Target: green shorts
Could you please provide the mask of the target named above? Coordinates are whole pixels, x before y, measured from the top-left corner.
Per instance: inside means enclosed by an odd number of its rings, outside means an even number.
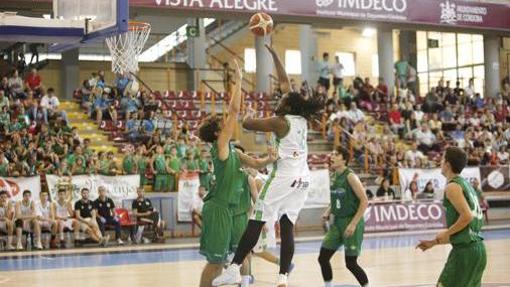
[[[438,281],[438,286],[443,287],[481,287],[481,279],[487,263],[487,257],[484,242],[480,241],[464,245],[457,245],[453,247],[449,255],[446,263]]]
[[[364,221],[362,218],[359,222],[352,236],[348,238],[344,238],[343,234],[346,228],[351,221],[353,217],[349,217],[345,218],[335,218],[335,222],[331,226],[322,243],[322,248],[333,250],[338,250],[343,244],[345,247],[345,256],[359,256],[361,252],[362,245],[364,232]]]
[[[232,244],[231,247],[231,251],[234,252],[237,248],[238,244],[246,229],[248,224],[248,213],[240,213],[242,214],[234,215],[233,218],[233,223],[231,240]]]
[[[200,241],[200,254],[204,255],[209,263],[216,264],[226,263],[226,259],[232,248],[233,218],[233,214],[229,208],[210,200],[206,202],[205,201],[202,212],[202,229]]]
[[[171,190],[169,184],[170,186],[170,175],[166,174],[157,174],[159,175],[155,175],[154,184],[154,191],[158,192],[161,191],[166,191]]]

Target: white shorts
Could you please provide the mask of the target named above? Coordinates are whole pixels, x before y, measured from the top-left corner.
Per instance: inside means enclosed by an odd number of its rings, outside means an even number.
[[[73,230],[73,221],[72,219],[69,219],[65,220],[59,220],[62,222],[64,229],[65,229]]]
[[[50,230],[52,226],[52,222],[50,221],[39,221],[39,223],[42,231],[43,230]]]
[[[270,177],[265,184],[255,204],[255,207],[251,217],[252,220],[268,222],[274,222],[279,220],[283,215],[287,215],[290,221],[294,224],[296,223],[300,210],[302,209],[307,198],[310,181],[309,177]]]
[[[31,232],[32,230],[32,220],[30,219],[26,219],[21,221],[23,222],[22,226],[22,230],[27,232]]]
[[[274,222],[270,223],[266,221],[265,227],[267,228],[267,232],[263,230],[261,234],[257,243],[253,249],[254,254],[255,253],[260,253],[270,248],[276,248],[276,237],[274,225]]]
[[[7,225],[5,221],[0,221],[0,230],[6,232],[7,232]]]

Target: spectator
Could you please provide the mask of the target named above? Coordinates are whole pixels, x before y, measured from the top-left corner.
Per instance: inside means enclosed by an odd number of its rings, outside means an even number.
[[[140,102],[132,93],[128,92],[126,96],[121,99],[121,110],[124,115],[131,114],[129,113],[137,112],[141,106]]]
[[[211,189],[211,184],[213,175],[212,174],[212,164],[211,162],[207,160],[208,155],[208,151],[202,150],[201,155],[198,160],[198,163],[200,171],[200,176],[199,174],[200,181],[200,185],[204,187],[206,191],[210,191]]]
[[[423,193],[423,196],[428,199],[434,198],[435,194],[434,187],[432,181],[428,181],[422,193]]]
[[[409,68],[410,66],[405,56],[401,56],[401,60],[397,61],[394,66],[396,71],[397,79],[397,83],[400,88],[407,88],[407,82],[409,74]]]
[[[352,102],[351,105],[350,109],[347,113],[347,118],[355,125],[358,123],[362,122],[364,119],[364,114],[361,110],[357,108],[357,106],[355,102]]]
[[[137,166],[137,172],[140,176],[140,187],[142,187],[148,183],[148,180],[146,176],[147,171],[148,161],[147,157],[145,155],[146,150],[144,145],[140,145],[137,149],[135,157],[135,161]]]
[[[183,159],[183,168],[185,172],[191,172],[195,173],[199,172],[198,162],[196,161],[195,156],[192,150],[190,149],[187,150],[186,158]]]
[[[3,77],[0,83],[0,91],[3,91],[4,95],[9,98],[10,98],[10,91],[9,82],[7,77]]]
[[[389,97],[388,96],[388,87],[385,82],[383,77],[379,77],[378,80],[378,84],[375,91],[376,99],[376,101],[381,102],[387,102]]]
[[[333,80],[334,90],[337,91],[339,86],[343,85],[343,73],[344,67],[342,63],[340,61],[339,56],[335,56],[335,62],[332,66],[331,72],[333,75]]]
[[[104,115],[109,113],[110,112],[109,105],[109,100],[107,99],[108,95],[106,92],[103,92],[100,97],[96,98],[93,105],[93,109],[95,110],[96,116],[96,122],[99,126],[100,125]],[[110,117],[111,119],[111,114]]]
[[[23,83],[22,79],[19,77],[18,70],[14,70],[12,75],[10,79],[9,77],[8,83],[10,90],[10,92],[15,99],[21,98],[22,99],[24,98]]]
[[[122,164],[124,174],[136,174],[137,172],[137,162],[133,153],[133,148],[134,147],[130,146],[126,149]]]
[[[128,85],[130,81],[129,76],[128,78],[127,74],[118,74],[115,83],[118,93],[118,95],[124,95],[126,88]]]
[[[451,109],[451,105],[447,105],[445,109],[439,113],[439,118],[442,123],[450,123],[454,122],[454,115]]]
[[[7,96],[5,96],[5,92],[2,90],[0,90],[0,108],[3,112],[4,108],[10,109],[10,104],[9,100]]]
[[[107,191],[103,185],[98,188],[99,197],[94,201],[93,206],[97,213],[99,227],[103,236],[104,236],[107,226],[114,226],[116,240],[118,245],[123,245],[124,243],[121,238],[121,225],[118,218],[115,214],[115,205],[112,199],[106,195]]]
[[[170,148],[170,152],[168,160],[168,164],[170,168],[174,173],[170,175],[170,185],[171,191],[177,191],[178,187],[178,183],[179,175],[181,171],[181,163],[182,159],[178,157],[177,153],[177,149],[174,145]]]
[[[402,117],[397,104],[392,105],[392,110],[388,113],[388,117],[390,126],[394,133],[399,134],[401,134],[402,130],[404,126],[402,122]]]
[[[404,192],[402,196],[402,201],[416,201],[417,195],[419,191],[418,188],[417,182],[416,180],[412,180],[409,186]]]
[[[429,124],[423,123],[421,129],[420,129],[414,132],[414,137],[418,144],[418,149],[423,152],[426,153],[430,151],[435,151],[439,150],[439,148],[436,142],[436,137],[431,131],[428,125]]]
[[[329,57],[329,53],[323,53],[323,56],[322,61],[319,61],[318,66],[319,77],[318,84],[322,86],[324,88],[326,93],[328,93],[330,86],[330,77],[329,79],[330,70]]]
[[[153,171],[154,176],[155,174],[154,183],[154,188],[153,186],[155,192],[172,192],[172,187],[170,186],[172,177],[170,176],[176,172],[168,166],[167,160],[165,158],[162,147],[158,145],[156,148],[156,153],[153,158],[151,164]]]
[[[116,164],[114,161],[114,156],[113,152],[109,151],[105,155],[102,159],[100,157],[100,163],[99,161],[100,168],[99,169],[100,174],[105,175],[115,175],[119,172],[118,171]]]
[[[135,237],[135,242],[140,243],[142,238],[144,227],[143,223],[152,225],[154,233],[154,240],[159,240],[163,239],[163,234],[164,230],[165,222],[160,219],[159,213],[152,205],[150,199],[144,197],[144,192],[143,188],[137,188],[137,199],[133,201],[132,205],[132,209],[137,222],[142,223],[137,225],[137,231]],[[149,241],[144,238],[144,243]]]
[[[30,73],[26,76],[25,81],[26,87],[31,90],[37,92],[35,93],[39,93],[42,88],[41,86],[41,82],[42,80],[40,75],[38,74],[37,69],[33,68]]]
[[[455,130],[451,132],[450,133],[450,137],[455,141],[456,141],[459,146],[462,147],[464,146],[465,137],[465,133],[463,129],[461,124],[457,124]]]
[[[390,187],[390,183],[388,179],[386,178],[384,178],[381,183],[376,193],[376,196],[385,200],[395,200],[395,194],[394,190]]]
[[[472,102],[472,107],[479,110],[483,109],[483,108],[485,104],[483,99],[479,93],[476,93],[474,98]]]
[[[29,50],[32,55],[30,60],[29,65],[33,65],[32,64],[35,57],[35,63],[36,65],[39,61],[39,56],[38,47],[41,46],[41,47],[45,45],[37,43],[36,43],[31,43],[29,46]]]
[[[97,212],[94,208],[94,204],[89,198],[89,190],[86,188],[81,188],[81,199],[76,202],[74,206],[75,214],[76,219],[80,222],[80,229],[85,232],[96,242],[103,246],[106,246],[109,240],[109,235],[103,237],[103,236],[97,222]]]
[[[464,93],[467,100],[470,101],[472,100],[475,94],[474,79],[475,78],[470,78],[468,82],[468,87],[467,85],[464,89]]]
[[[428,92],[425,98],[425,102],[423,107],[423,111],[426,113],[434,113],[438,111],[441,107],[440,100],[438,95],[436,91],[436,88],[432,87],[429,93]]]
[[[408,167],[416,167],[418,158],[419,159],[423,159],[425,157],[422,152],[418,150],[418,146],[416,142],[413,142],[411,145],[411,149],[405,152],[405,161],[410,163],[410,166]]]

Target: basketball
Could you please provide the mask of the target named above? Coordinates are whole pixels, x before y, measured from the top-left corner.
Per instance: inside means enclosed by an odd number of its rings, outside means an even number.
[[[265,36],[271,34],[273,30],[273,20],[271,16],[265,13],[261,12],[255,14],[250,18],[249,27],[252,32],[257,36]]]

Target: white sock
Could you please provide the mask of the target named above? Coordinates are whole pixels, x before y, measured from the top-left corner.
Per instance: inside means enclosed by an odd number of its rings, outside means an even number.
[[[241,266],[234,263],[233,263],[228,267],[231,268],[239,272],[240,272],[240,268]]]
[[[248,287],[250,284],[250,276],[248,275],[244,275],[242,276],[241,287]]]
[[[366,284],[361,287],[370,287],[369,284],[369,283]]]
[[[328,281],[330,282],[325,282],[325,285],[323,286],[328,287],[333,287],[333,285],[332,281]]]

